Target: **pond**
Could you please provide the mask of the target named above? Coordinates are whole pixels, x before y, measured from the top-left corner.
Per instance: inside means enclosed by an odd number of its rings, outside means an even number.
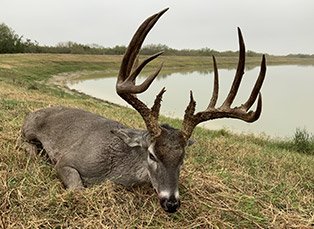
[[[259,120],[250,124],[240,120],[228,119],[211,120],[199,125],[212,129],[225,129],[239,133],[247,133],[264,134],[276,137],[285,137],[292,136],[297,128],[305,128],[309,133],[314,133],[314,123],[313,119],[314,107],[314,66],[309,66],[282,65],[278,66],[268,66],[265,80],[261,90],[262,94],[263,102],[262,114]],[[189,91],[192,90],[197,104],[196,111],[202,111],[207,107],[213,90],[213,72],[207,72],[195,71],[186,73],[175,73],[158,76],[148,90],[138,97],[150,107],[155,97],[162,87],[166,87],[166,92],[164,95],[161,110],[162,115],[183,119],[184,111],[189,101]],[[86,94],[121,105],[128,105],[115,93],[116,76],[105,78],[96,78],[100,75],[91,75],[89,79],[76,81],[67,83],[70,89],[75,89]],[[246,101],[249,95],[259,73],[259,67],[257,67],[246,71],[235,100],[232,106],[237,106]],[[221,105],[229,90],[236,70],[219,69],[219,94],[217,106]],[[139,83],[145,79],[145,76],[140,76],[137,81]],[[253,107],[255,110],[256,103]]]

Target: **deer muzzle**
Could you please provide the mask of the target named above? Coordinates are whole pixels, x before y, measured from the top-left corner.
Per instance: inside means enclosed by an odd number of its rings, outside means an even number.
[[[158,193],[158,195],[161,207],[167,212],[169,213],[173,213],[177,211],[179,209],[180,205],[179,192],[177,191],[173,194],[167,191],[162,191]]]

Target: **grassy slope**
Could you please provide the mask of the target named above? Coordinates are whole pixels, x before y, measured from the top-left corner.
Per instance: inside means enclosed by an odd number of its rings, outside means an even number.
[[[86,228],[109,227],[159,227],[170,228],[217,227],[228,228],[232,227],[243,228],[296,228],[313,226],[314,198],[314,157],[279,148],[267,140],[243,135],[234,135],[221,131],[211,131],[198,128],[193,135],[197,143],[188,149],[184,167],[181,174],[181,183],[180,187],[182,202],[179,212],[171,215],[165,214],[160,207],[154,191],[149,187],[140,187],[129,190],[109,182],[81,191],[68,191],[63,189],[51,165],[39,156],[31,158],[23,151],[15,148],[21,125],[26,114],[34,110],[54,105],[62,105],[82,108],[115,119],[133,127],[144,128],[142,120],[134,111],[78,94],[68,94],[56,87],[48,86],[44,83],[52,75],[62,72],[117,69],[120,60],[118,56],[27,55],[1,55],[0,60],[0,228],[73,227]],[[195,62],[201,65],[209,61],[208,58],[172,58],[164,62],[172,66]],[[162,121],[166,121],[179,128],[181,121],[161,117]]]

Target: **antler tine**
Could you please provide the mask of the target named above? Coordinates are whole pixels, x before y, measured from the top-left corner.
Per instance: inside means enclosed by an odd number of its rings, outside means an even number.
[[[218,70],[216,60],[214,56],[213,57],[214,73],[214,87],[212,97],[208,106],[207,109],[214,108],[216,104],[218,97],[219,86],[218,75]]]
[[[235,77],[233,82],[229,93],[226,99],[221,107],[224,108],[230,107],[236,95],[244,73],[245,61],[245,47],[243,37],[240,29],[238,26],[239,49],[239,59]]]
[[[153,15],[145,20],[138,29],[130,42],[122,60],[118,79],[120,81],[124,81],[126,77],[128,77],[129,76],[135,60],[144,41],[147,35],[152,28],[158,20],[169,8],[166,8],[158,13]]]
[[[260,71],[258,78],[256,82],[249,98],[245,104],[241,106],[241,107],[247,111],[248,111],[255,101],[263,83],[266,73],[266,62],[265,55],[263,55],[261,64]]]
[[[164,89],[166,88],[162,88],[162,89],[156,97],[155,102],[154,100],[154,104],[151,109],[152,116],[156,119],[157,122],[158,120],[158,118],[160,110],[161,105],[162,97],[166,90]]]
[[[215,108],[215,106],[218,96],[218,89],[219,85],[218,80],[218,73],[216,61],[213,56],[214,70],[214,78],[215,76],[213,94],[210,102],[206,110],[195,114],[194,115],[196,103],[193,98],[192,92],[191,92],[189,104],[186,109],[182,126],[182,133],[186,141],[189,139],[194,129],[199,123],[213,119],[224,118],[234,118],[242,120],[248,122],[253,122],[257,120],[260,116],[262,108],[262,97],[260,91],[262,85],[266,74],[266,59],[264,54],[262,59],[260,72],[249,98],[245,103],[239,107],[230,108],[230,107],[236,95],[244,73],[245,57],[245,47],[242,35],[240,30],[238,27],[239,43],[240,47],[239,56],[239,60],[237,69],[235,77],[233,81],[231,89],[227,97],[222,106]],[[255,111],[248,111],[255,101],[258,95],[257,107]]]
[[[142,117],[150,134],[153,138],[158,136],[161,132],[158,122],[158,118],[162,99],[162,96],[165,91],[164,87],[157,96],[151,109],[150,109],[141,101],[134,94],[145,92],[159,73],[162,67],[162,65],[141,84],[139,85],[135,85],[136,78],[144,67],[151,61],[155,59],[164,52],[160,52],[155,54],[149,57],[139,64],[135,62],[138,57],[138,54],[146,36],[158,20],[168,9],[167,8],[152,16],[145,20],[140,26],[135,33],[126,51],[122,60],[120,70],[117,81],[116,86],[116,90],[119,96],[122,98],[134,108],[137,110]]]
[[[139,63],[139,55],[136,56],[138,57],[136,57],[131,71],[133,72],[137,67],[138,69]],[[136,80],[136,79],[135,77],[132,81],[135,86]]]
[[[126,88],[129,91],[133,93],[141,93],[145,91],[147,89],[157,76],[162,68],[163,64],[160,65],[157,69],[154,74],[151,75],[147,78],[145,80],[141,85],[136,86],[135,83],[136,78],[142,70],[148,63],[156,58],[162,54],[163,54],[163,51],[162,51],[151,56],[144,60],[142,63],[135,67],[131,75],[126,78],[125,82],[133,82],[131,83],[135,86]]]
[[[194,114],[196,105],[196,102],[193,97],[193,93],[194,92],[190,91],[190,101],[185,111],[185,113],[182,125],[182,133],[186,141],[187,140],[190,138],[190,137],[195,127],[198,123],[196,119]]]
[[[256,111],[252,112],[249,112],[250,115],[249,116],[248,120],[245,120],[250,123],[255,121],[259,119],[262,109],[262,96],[260,92],[259,91],[258,101]]]
[[[162,50],[161,52],[159,52],[147,58],[139,64],[133,68],[133,70],[131,74],[127,79],[128,80],[134,80],[137,76],[147,64],[156,58],[164,53]]]
[[[161,64],[154,73],[147,77],[144,81],[144,82],[139,85],[135,85],[135,83],[137,75],[134,75],[134,77],[130,76],[124,81],[122,82],[117,82],[116,89],[116,90],[119,95],[125,93],[137,94],[146,91],[151,84],[158,75],[161,70],[163,66],[163,64]]]

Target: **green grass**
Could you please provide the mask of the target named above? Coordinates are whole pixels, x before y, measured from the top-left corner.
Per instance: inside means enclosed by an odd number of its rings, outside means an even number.
[[[151,187],[145,186],[128,190],[118,185],[108,182],[80,191],[72,191],[64,190],[51,164],[39,155],[32,158],[21,150],[16,148],[16,143],[23,120],[26,114],[37,109],[58,105],[78,107],[114,119],[135,128],[144,128],[144,123],[135,111],[102,101],[77,93],[68,93],[57,87],[47,83],[52,75],[66,72],[87,71],[100,71],[117,72],[121,56],[55,55],[0,55],[0,228],[147,228],[294,228],[310,228],[314,226],[314,157],[312,153],[312,136],[303,130],[297,130],[294,139],[282,140],[273,139],[264,136],[236,135],[224,130],[214,131],[198,128],[193,135],[196,143],[188,148],[180,179],[180,187],[182,206],[178,212],[171,215],[167,214],[160,208],[157,197]],[[184,62],[189,62],[187,70],[197,68],[192,63],[200,61],[200,57],[172,58],[166,69],[178,69],[183,71]],[[180,120],[161,117],[161,122],[167,122],[176,127],[180,127]],[[209,59],[204,58],[199,66],[206,63]]]

